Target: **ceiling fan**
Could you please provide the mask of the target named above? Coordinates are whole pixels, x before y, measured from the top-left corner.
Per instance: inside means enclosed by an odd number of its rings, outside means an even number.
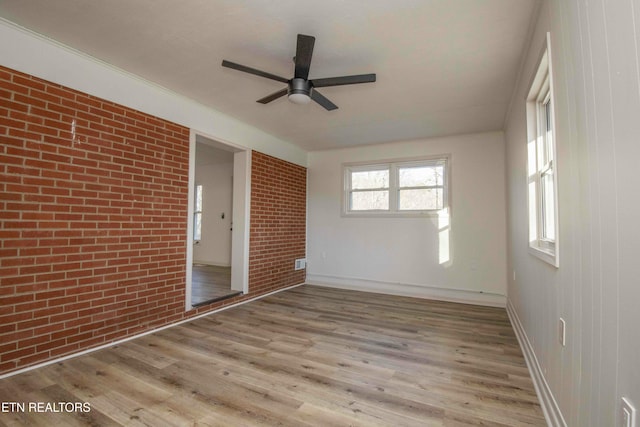
[[[287,87],[258,100],[259,103],[266,104],[287,94],[291,102],[298,104],[305,104],[313,100],[329,111],[339,108],[328,99],[319,93],[315,88],[334,86],[376,82],[376,74],[367,74],[315,79],[309,80],[308,78],[315,40],[313,36],[298,34],[297,41],[296,55],[294,59],[295,65],[294,77],[290,79],[225,60],[221,61],[223,66],[288,84]]]

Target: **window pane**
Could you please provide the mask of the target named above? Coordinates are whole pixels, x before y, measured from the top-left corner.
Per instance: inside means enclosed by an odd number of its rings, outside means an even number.
[[[202,211],[202,204],[203,196],[202,185],[198,185],[196,186],[195,205],[195,211],[198,212]]]
[[[433,189],[422,189],[400,190],[399,193],[399,210],[431,210],[442,209],[444,205],[444,193],[442,188],[435,188]]]
[[[194,216],[194,240],[198,241],[201,240],[202,219],[202,214],[197,212]]]
[[[389,191],[363,191],[361,192],[355,191],[351,193],[351,210],[357,211],[370,210],[389,210]]]
[[[358,189],[366,189],[389,188],[389,169],[384,170],[377,170],[363,171],[351,172],[351,189],[357,190]]]
[[[443,180],[444,166],[420,166],[418,167],[407,167],[399,168],[399,187],[407,187],[428,186],[443,185]]]
[[[544,106],[545,118],[545,143],[546,157],[546,161],[549,162],[553,160],[553,141],[552,122],[552,118],[551,103],[549,99]]]
[[[551,131],[552,127],[551,118],[551,104],[550,99],[544,103],[545,119],[545,130],[547,131]]]
[[[555,241],[555,211],[554,206],[555,202],[554,197],[553,174],[553,170],[549,169],[542,174],[541,181],[543,220],[543,238],[549,240]]]

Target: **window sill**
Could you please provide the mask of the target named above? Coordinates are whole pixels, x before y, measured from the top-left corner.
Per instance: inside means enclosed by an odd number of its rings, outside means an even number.
[[[444,215],[450,215],[445,211],[439,210],[437,211],[421,211],[393,212],[385,211],[365,212],[367,211],[359,212],[342,212],[340,217],[349,218],[436,218],[441,217]]]
[[[557,251],[553,251],[546,249],[541,248],[536,246],[530,245],[529,248],[529,253],[534,256],[551,265],[557,268],[559,268],[558,258]]]

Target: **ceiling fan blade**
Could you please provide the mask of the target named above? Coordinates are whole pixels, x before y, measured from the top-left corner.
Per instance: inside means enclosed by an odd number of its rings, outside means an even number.
[[[224,67],[231,68],[240,71],[278,81],[285,83],[288,83],[289,80],[285,78],[269,73],[256,69],[239,64],[235,63],[226,60],[222,60],[222,66]]]
[[[328,99],[315,90],[312,90],[310,95],[313,100],[325,108],[326,110],[331,111],[339,108]]]
[[[266,104],[270,102],[287,94],[288,92],[288,88],[284,88],[284,89],[278,91],[256,101],[256,102],[264,104]]]
[[[355,84],[376,82],[376,74],[363,74],[361,75],[344,76],[338,77],[324,78],[311,80],[313,87],[324,87]]]
[[[298,34],[295,61],[295,78],[301,78],[306,80],[308,79],[309,71],[316,37]]]

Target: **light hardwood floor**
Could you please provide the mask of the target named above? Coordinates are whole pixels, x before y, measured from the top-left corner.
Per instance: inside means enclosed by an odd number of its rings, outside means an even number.
[[[21,374],[0,381],[0,400],[17,402],[90,402],[91,412],[80,414],[0,413],[0,425],[50,426],[55,425],[243,426],[266,425],[305,426],[497,426],[546,425],[526,365],[504,309],[483,307],[308,286],[302,286],[107,349]]]

